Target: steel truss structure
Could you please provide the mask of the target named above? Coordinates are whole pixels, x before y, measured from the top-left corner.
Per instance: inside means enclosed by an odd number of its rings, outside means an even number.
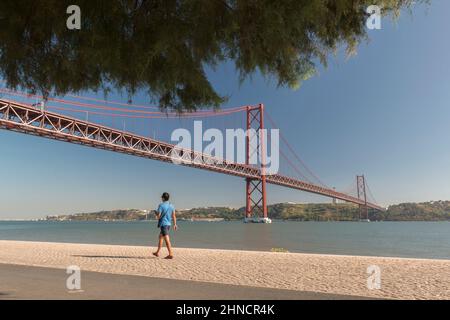
[[[246,178],[246,218],[260,218],[258,217],[268,218],[267,205],[266,180],[265,167],[264,136],[262,132],[264,128],[264,122],[263,117],[264,111],[264,107],[261,103],[259,106],[253,107],[248,107],[246,112],[247,116],[246,157],[246,165],[249,165],[251,158],[256,155],[260,168],[259,167],[260,177],[256,178]]]
[[[265,175],[264,166],[259,168],[245,164],[234,163],[206,154],[187,149],[183,149],[171,144],[127,132],[47,111],[38,109],[31,106],[7,100],[0,99],[0,128],[13,131],[97,148],[152,159],[215,172],[245,178],[247,182],[247,194],[252,194],[258,190],[262,194],[261,201],[256,200],[252,207],[257,207],[266,218],[267,214],[267,206],[265,193],[265,184],[267,183],[317,194],[338,199],[379,210],[385,210],[380,206],[352,196],[292,178],[280,175]],[[260,120],[262,128],[262,116]]]
[[[364,200],[364,204],[360,204],[359,207],[359,219],[361,220],[364,214],[364,219],[369,220],[367,201],[366,187],[365,176],[363,175],[359,176],[359,174],[356,179],[357,187],[357,193],[358,199]]]

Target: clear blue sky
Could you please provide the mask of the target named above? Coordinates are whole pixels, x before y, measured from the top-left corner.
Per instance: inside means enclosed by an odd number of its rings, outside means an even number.
[[[232,64],[224,64],[209,76],[219,92],[230,95],[229,106],[263,102],[293,146],[314,171],[329,185],[344,189],[354,180],[356,174],[364,173],[377,201],[384,205],[401,202],[450,199],[450,36],[450,1],[434,0],[428,10],[419,7],[412,16],[404,15],[395,23],[383,19],[383,29],[369,32],[370,42],[361,45],[356,56],[348,60],[340,57],[331,59],[328,69],[321,68],[320,74],[307,82],[297,91],[276,88],[276,84],[257,75],[240,86]],[[75,145],[22,135],[1,130],[0,134],[1,156],[0,219],[41,217],[48,214],[83,212],[119,208],[154,208],[162,191],[169,191],[177,208],[201,206],[228,206],[239,207],[244,205],[244,183],[241,179]],[[283,202],[324,201],[329,200],[277,187],[269,187],[269,203]]]

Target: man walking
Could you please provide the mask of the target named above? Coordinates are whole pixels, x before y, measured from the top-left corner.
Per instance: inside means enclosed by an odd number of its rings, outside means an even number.
[[[174,228],[175,232],[177,229],[175,209],[169,202],[170,195],[165,191],[162,196],[162,203],[158,207],[156,214],[158,221],[158,228],[160,228],[158,247],[157,251],[152,254],[158,258],[164,240],[169,253],[164,259],[173,259],[173,254],[169,235],[169,231],[173,221]]]

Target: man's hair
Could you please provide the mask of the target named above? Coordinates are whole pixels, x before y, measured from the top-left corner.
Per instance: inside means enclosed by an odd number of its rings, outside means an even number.
[[[169,193],[165,192],[162,194],[162,197],[163,201],[168,201],[170,197]]]

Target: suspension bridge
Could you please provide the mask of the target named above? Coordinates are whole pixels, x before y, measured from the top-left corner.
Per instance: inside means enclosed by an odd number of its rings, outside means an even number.
[[[53,139],[170,163],[174,162],[174,153],[178,157],[180,165],[237,177],[245,179],[245,193],[246,203],[245,218],[265,222],[269,220],[267,208],[267,184],[275,185],[340,200],[358,205],[360,209],[360,218],[363,214],[368,219],[368,209],[385,210],[373,198],[364,176],[356,176],[356,195],[346,192],[340,192],[325,185],[305,164],[282,134],[280,139],[288,148],[289,156],[280,149],[280,154],[288,166],[295,170],[292,175],[276,174],[267,174],[264,156],[265,141],[261,137],[257,137],[256,144],[251,143],[250,129],[257,131],[264,129],[266,117],[272,127],[276,127],[276,123],[265,110],[262,104],[216,110],[200,110],[192,113],[182,114],[163,112],[155,107],[108,101],[87,97],[71,96],[72,99],[48,98],[46,104],[31,104],[30,99],[41,99],[42,97],[0,87],[0,93],[9,96],[0,98],[0,129]],[[236,114],[245,119],[244,125],[247,130],[245,163],[218,158],[217,156],[193,149],[186,149],[150,136],[133,132],[125,127],[125,122],[120,122],[123,128],[118,128],[113,122],[108,125],[89,119],[95,117],[109,117],[113,119],[121,118],[132,119],[159,119],[163,121],[171,119],[200,119],[212,117],[225,117],[232,114]],[[250,159],[255,152],[261,159],[258,165],[250,164]],[[80,102],[80,99],[89,100],[89,102]],[[153,107],[156,111],[147,111]]]

